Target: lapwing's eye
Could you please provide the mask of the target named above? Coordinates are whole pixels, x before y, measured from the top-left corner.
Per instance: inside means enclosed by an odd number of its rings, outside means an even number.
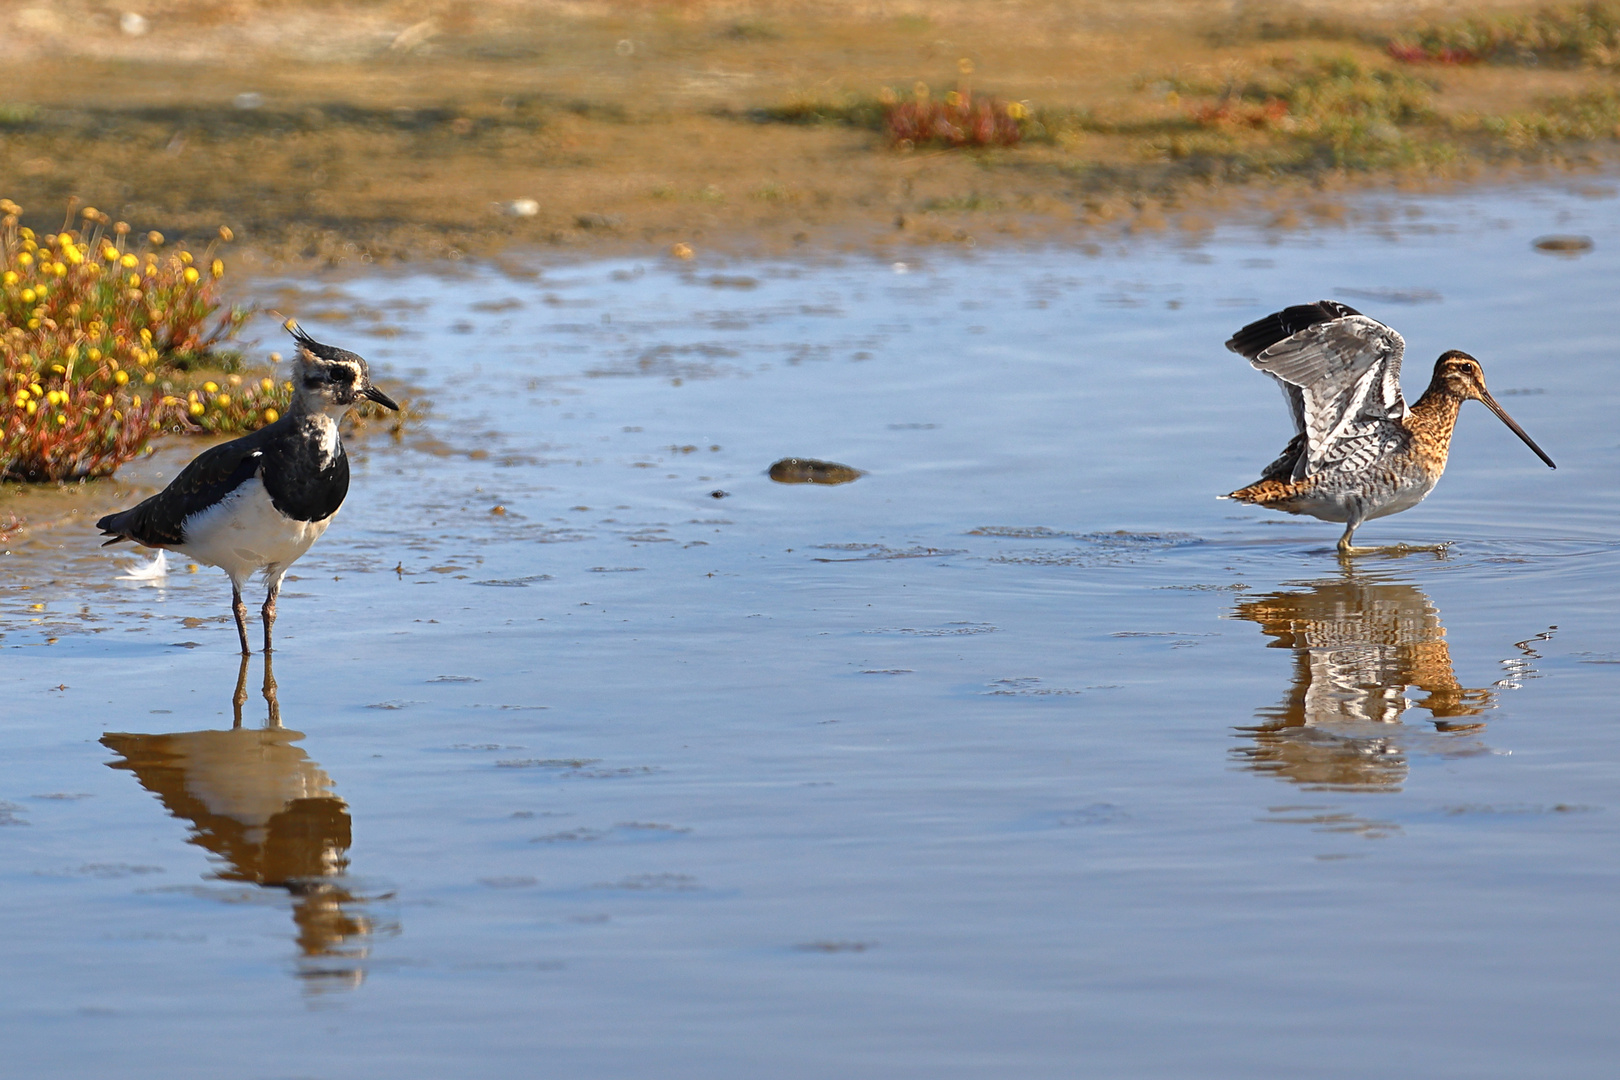
[[[332,372],[332,381],[346,385],[352,385],[356,376],[354,371],[347,368],[335,368]]]

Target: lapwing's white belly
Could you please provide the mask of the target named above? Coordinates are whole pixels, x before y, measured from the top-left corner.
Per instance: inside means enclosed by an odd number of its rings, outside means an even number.
[[[256,477],[245,482],[218,503],[189,517],[183,524],[184,542],[175,548],[200,562],[222,568],[239,586],[259,570],[269,568],[272,573],[282,571],[308,551],[330,524],[332,516],[310,523],[289,518],[277,511],[261,480]]]

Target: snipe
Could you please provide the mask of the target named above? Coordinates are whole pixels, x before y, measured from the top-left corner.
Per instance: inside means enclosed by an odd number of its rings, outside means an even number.
[[[1490,409],[1552,469],[1556,465],[1490,395],[1478,361],[1455,349],[1440,355],[1427,391],[1411,406],[1406,405],[1398,382],[1405,341],[1395,330],[1344,305],[1328,300],[1290,307],[1243,327],[1225,345],[1280,383],[1297,432],[1280,456],[1265,469],[1260,480],[1225,496],[1242,502],[1346,524],[1337,549],[1345,556],[1376,550],[1352,546],[1353,533],[1363,522],[1409,509],[1425,499],[1442,475],[1461,403],[1477,399]]]

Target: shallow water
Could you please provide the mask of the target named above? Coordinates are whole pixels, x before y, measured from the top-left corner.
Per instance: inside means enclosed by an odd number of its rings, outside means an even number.
[[[12,544],[0,590],[0,876],[4,889],[0,1039],[18,1076],[512,1076],[1609,1076],[1614,1058],[1619,637],[1613,291],[1620,271],[1620,200],[1543,188],[1445,198],[1368,200],[1374,225],[1276,236],[1234,228],[1197,241],[1147,238],[1098,254],[1046,251],[714,268],[628,262],[549,269],[532,279],[481,272],[342,280],[278,299],[323,337],[368,355],[382,387],[420,386],[435,412],[398,446],[379,434],[354,445],[350,502],[283,592],[271,694],[259,656],[240,670],[223,577],[176,566],[161,586],[116,580],[133,555],[97,547],[82,514]],[[1465,407],[1449,473],[1422,508],[1363,526],[1360,543],[1454,543],[1448,552],[1337,561],[1335,525],[1262,513],[1212,498],[1255,478],[1289,434],[1275,389],[1220,345],[1233,329],[1279,306],[1329,295],[1352,303],[1405,333],[1411,398],[1443,348],[1473,351],[1506,408],[1560,464],[1552,473],[1480,406]],[[837,461],[864,474],[840,485],[772,483],[765,470],[785,456]],[[1551,231],[1597,238],[1579,259],[1536,254],[1531,240]],[[230,731],[240,671],[243,727]]]

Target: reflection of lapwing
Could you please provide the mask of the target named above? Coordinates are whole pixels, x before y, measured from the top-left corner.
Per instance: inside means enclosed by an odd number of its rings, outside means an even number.
[[[133,771],[142,786],[156,795],[170,813],[193,824],[189,840],[219,858],[218,879],[286,889],[293,896],[299,946],[313,974],[351,984],[361,981],[371,920],[344,910],[359,901],[341,882],[351,841],[350,815],[344,802],[333,793],[331,780],[296,744],[303,734],[281,727],[275,683],[267,655],[264,692],[270,710],[265,728],[249,729],[241,725],[241,708],[246,699],[247,658],[243,659],[235,696],[236,722],[232,729],[158,734],[107,733],[100,742],[121,757],[109,767]]]
[[[1551,468],[1555,464],[1505,412],[1487,390],[1479,363],[1465,353],[1451,349],[1437,360],[1430,386],[1409,409],[1398,382],[1405,341],[1396,331],[1344,305],[1326,300],[1313,304],[1293,306],[1242,328],[1226,344],[1280,384],[1297,432],[1280,457],[1265,469],[1260,480],[1227,496],[1239,501],[1347,525],[1337,547],[1345,556],[1366,551],[1352,547],[1353,533],[1362,522],[1406,510],[1423,501],[1443,473],[1460,405],[1467,400],[1482,401]]]
[[[397,404],[370,383],[366,362],[359,355],[316,342],[291,320],[286,324],[298,346],[293,373],[294,397],[287,415],[249,435],[211,448],[192,461],[167,488],[131,509],[101,518],[96,525],[114,543],[129,539],[150,547],[173,550],[226,571],[233,585],[233,610],[244,656],[249,653],[242,589],[254,573],[264,571],[268,595],[262,609],[265,652],[270,651],[277,596],[285,571],[321,536],[344,500],[349,486],[349,465],[338,433],[338,420],[363,398],[397,410]]]
[[[1242,754],[1252,767],[1299,783],[1350,788],[1394,788],[1403,781],[1407,771],[1406,757],[1395,739],[1403,714],[1412,706],[1428,710],[1438,731],[1478,731],[1485,725],[1469,719],[1494,706],[1495,695],[1488,689],[1465,689],[1457,679],[1437,611],[1419,589],[1404,583],[1368,582],[1350,577],[1314,585],[1308,591],[1269,594],[1239,604],[1234,614],[1257,623],[1274,640],[1271,647],[1292,649],[1295,657],[1293,683],[1282,705],[1260,712],[1261,725],[1238,728],[1255,740]],[[1411,685],[1427,694],[1414,702],[1405,695]]]

